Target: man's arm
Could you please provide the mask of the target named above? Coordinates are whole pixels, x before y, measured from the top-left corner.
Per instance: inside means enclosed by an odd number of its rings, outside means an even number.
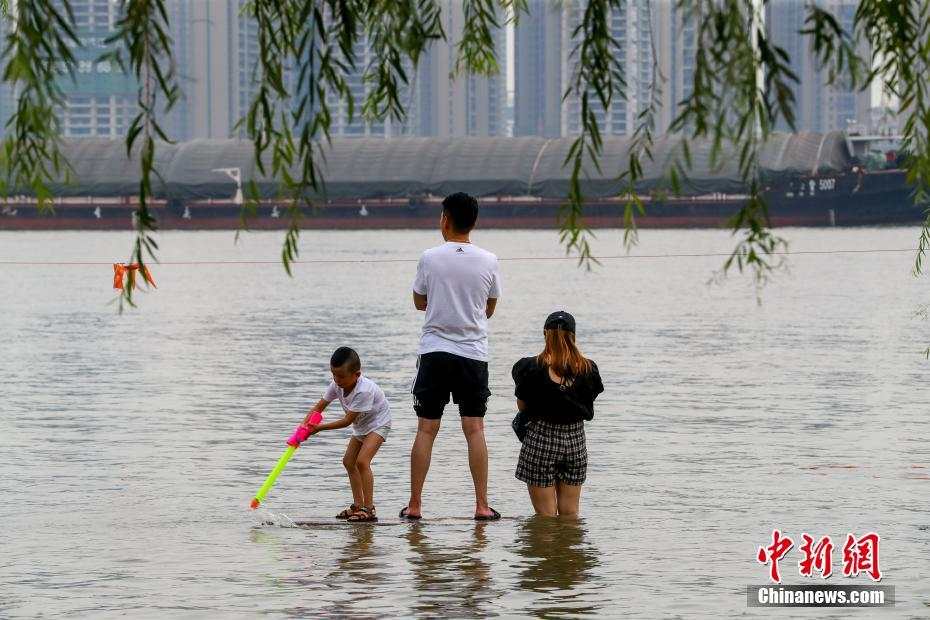
[[[517,405],[518,411],[523,412],[527,411],[526,410],[526,405],[524,401],[520,399],[517,399]]]
[[[497,259],[495,256],[493,267],[491,274],[491,279],[486,306],[486,318],[491,318],[494,313],[499,298],[501,294],[501,278],[499,270],[499,264]]]
[[[412,286],[414,305],[418,311],[425,311],[427,307],[427,295],[429,288],[429,280],[426,253],[421,256],[418,262],[416,275]]]

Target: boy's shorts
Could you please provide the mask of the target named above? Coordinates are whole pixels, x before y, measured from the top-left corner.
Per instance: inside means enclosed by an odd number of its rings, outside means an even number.
[[[379,435],[386,441],[391,430],[391,425],[387,425],[374,429],[369,432]],[[361,441],[370,433],[363,434],[359,434],[353,432],[352,437],[357,440]]]
[[[430,352],[418,356],[417,374],[412,389],[415,411],[418,417],[428,419],[441,419],[444,408],[451,398],[458,406],[461,417],[485,417],[487,400],[491,393],[488,387],[488,363],[445,352]]]

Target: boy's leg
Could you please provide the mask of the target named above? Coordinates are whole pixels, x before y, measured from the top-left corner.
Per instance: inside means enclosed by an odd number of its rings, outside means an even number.
[[[359,505],[369,507],[374,507],[373,492],[373,474],[371,468],[371,462],[380,447],[385,439],[373,431],[363,438],[362,446],[358,452],[356,463],[356,468],[359,474],[361,480],[363,496],[363,502]]]
[[[362,442],[354,437],[350,437],[343,460],[349,479],[353,497],[353,503],[359,506],[364,505],[364,500],[362,480],[356,465],[358,459],[358,455],[363,445]]]
[[[490,516],[492,512],[489,505],[487,493],[488,479],[488,454],[484,431],[483,417],[477,417],[461,416],[462,429],[467,442],[468,450],[469,466],[473,480],[476,500],[475,516]]]
[[[419,417],[417,433],[411,452],[410,470],[411,474],[411,492],[407,507],[407,515],[412,516],[421,516],[422,502],[422,492],[431,461],[431,455],[434,441],[440,427],[440,419],[431,419]]]

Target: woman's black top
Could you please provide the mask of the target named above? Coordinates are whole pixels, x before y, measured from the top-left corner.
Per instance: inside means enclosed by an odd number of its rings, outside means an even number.
[[[584,420],[588,421],[593,419],[593,402],[597,395],[604,391],[603,385],[596,365],[592,360],[590,372],[576,378],[568,385],[561,385],[550,378],[547,366],[540,365],[535,356],[521,359],[513,366],[512,374],[515,384],[515,396],[526,404],[525,413],[529,419],[539,419],[558,424],[569,424]]]

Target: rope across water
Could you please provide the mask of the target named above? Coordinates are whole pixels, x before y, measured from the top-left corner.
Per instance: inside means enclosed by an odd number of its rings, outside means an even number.
[[[877,248],[872,249],[778,251],[771,254],[777,256],[903,253],[917,252],[918,248]],[[712,253],[677,253],[634,255],[610,255],[592,257],[598,261],[718,257],[728,257],[733,254],[727,252],[716,252]],[[366,263],[370,264],[385,263],[416,263],[420,258],[347,258],[343,259],[306,259],[291,261],[296,264],[337,264]],[[190,265],[194,266],[211,265],[279,265],[281,260],[203,260],[181,261],[159,261],[151,263],[161,266],[176,265]],[[84,266],[113,265],[112,261],[95,260],[45,261],[0,260],[0,265],[19,266]],[[565,255],[563,256],[528,256],[498,257],[501,262],[556,261],[578,260],[576,256]]]

